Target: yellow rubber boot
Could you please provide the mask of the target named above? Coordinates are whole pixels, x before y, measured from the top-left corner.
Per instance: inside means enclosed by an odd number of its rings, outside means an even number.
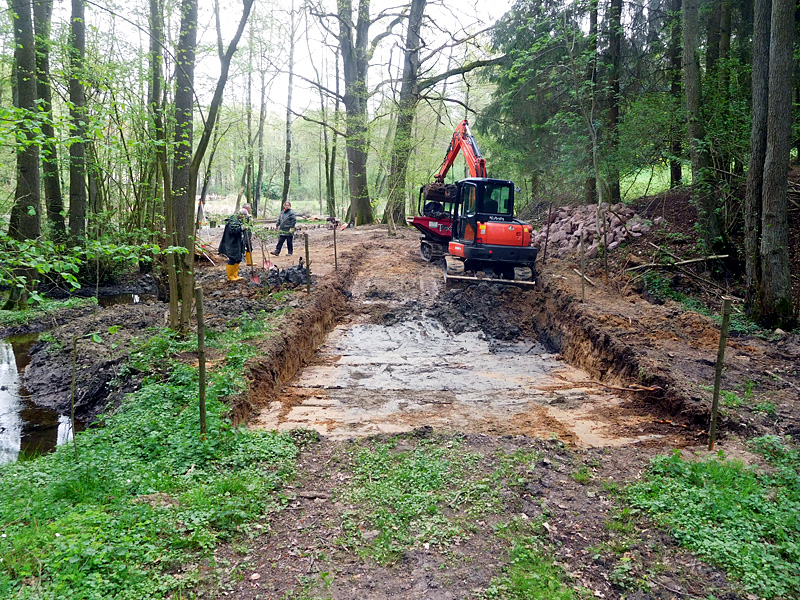
[[[238,276],[239,264],[235,264],[233,265],[226,265],[226,272],[228,281],[238,281],[242,279],[242,278]]]
[[[246,252],[245,255],[246,261],[246,265],[249,266],[254,266],[252,260],[252,256],[251,252]]]

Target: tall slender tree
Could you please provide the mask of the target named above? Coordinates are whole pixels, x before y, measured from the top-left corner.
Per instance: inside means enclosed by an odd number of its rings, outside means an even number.
[[[57,147],[55,143],[55,132],[52,121],[52,96],[50,78],[50,33],[53,2],[46,0],[35,0],[33,5],[34,23],[36,37],[37,91],[40,102],[40,112],[42,119],[41,127],[44,138],[42,149],[42,169],[46,211],[50,234],[57,240],[63,240],[66,236],[66,227],[63,213],[64,207],[60,181]]]
[[[85,12],[83,0],[72,0],[71,7],[69,48],[70,66],[69,92],[70,114],[72,133],[69,149],[70,160],[69,165],[69,226],[71,238],[78,241],[85,236],[87,207],[86,166],[86,102],[84,85],[85,69]]]
[[[760,249],[761,275],[759,294],[761,306],[761,323],[791,328],[796,322],[792,299],[792,289],[789,265],[788,204],[788,174],[791,144],[792,96],[794,62],[793,56],[794,23],[796,4],[793,0],[772,0],[769,54],[767,128],[762,194],[762,216]]]

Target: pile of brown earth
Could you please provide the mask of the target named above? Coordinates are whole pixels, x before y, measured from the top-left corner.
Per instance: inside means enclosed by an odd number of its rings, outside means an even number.
[[[584,235],[586,258],[591,259],[597,257],[605,233],[609,250],[613,250],[625,242],[649,232],[653,225],[658,226],[663,222],[663,217],[656,217],[652,222],[639,215],[631,208],[622,204],[609,205],[604,202],[600,217],[606,216],[607,222],[606,233],[601,220],[598,233],[597,205],[585,205],[574,207],[561,207],[551,213],[539,231],[534,234],[533,245],[543,249],[547,239],[547,255],[554,257],[562,257],[579,247],[581,235]]]

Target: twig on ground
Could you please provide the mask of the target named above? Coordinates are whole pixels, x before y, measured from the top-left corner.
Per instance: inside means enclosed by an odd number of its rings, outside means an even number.
[[[579,270],[577,269],[573,269],[574,272],[578,275],[582,277],[588,283],[594,287],[596,287],[596,285],[589,277],[584,274],[581,274]]]
[[[777,374],[769,370],[765,370],[765,373],[770,376],[775,378],[784,383],[799,391],[800,391],[800,387]]]
[[[573,382],[577,385],[595,385],[618,391],[633,392],[652,392],[660,390],[661,388],[657,386],[653,387],[647,387],[634,384],[630,387],[625,387],[615,386],[592,380],[585,380],[583,381]]]

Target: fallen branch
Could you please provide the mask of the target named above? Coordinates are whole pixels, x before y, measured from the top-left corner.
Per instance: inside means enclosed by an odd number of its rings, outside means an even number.
[[[692,264],[714,260],[729,258],[729,255],[712,255],[706,257],[684,260],[673,263],[651,263],[635,266],[627,269],[627,271],[632,271],[649,268],[666,268],[679,267],[685,265]]]
[[[577,269],[573,269],[573,270],[576,274],[580,276],[588,283],[594,287],[596,287],[596,285],[589,277],[584,274],[580,274],[582,273]]]
[[[575,385],[594,385],[617,391],[632,392],[654,392],[663,389],[657,386],[655,387],[647,387],[636,384],[631,387],[624,387],[614,386],[593,380],[582,381],[574,382]]]
[[[771,371],[765,370],[765,373],[770,376],[786,384],[799,391],[800,391],[800,387],[789,381],[777,374]]]

